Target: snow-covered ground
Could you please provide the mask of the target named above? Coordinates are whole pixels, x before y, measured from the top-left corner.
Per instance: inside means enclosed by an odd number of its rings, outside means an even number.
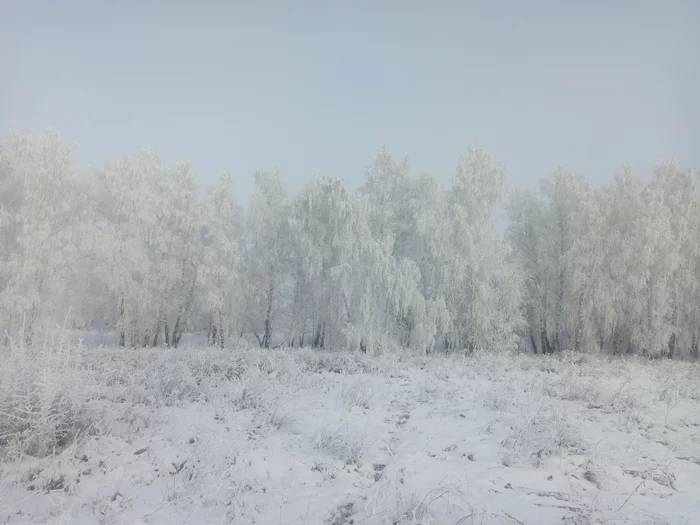
[[[215,349],[198,347],[164,350],[79,349],[62,343],[44,351],[2,350],[0,377],[0,524],[125,524],[408,524],[412,523],[528,525],[565,524],[700,524],[700,368],[697,364],[602,359],[570,354],[554,358],[480,353],[469,357],[414,357],[389,353],[380,357],[306,350]]]

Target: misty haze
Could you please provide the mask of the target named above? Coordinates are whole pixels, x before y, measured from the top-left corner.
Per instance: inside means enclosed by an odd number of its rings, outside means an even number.
[[[500,2],[478,4],[268,2],[0,2],[0,524],[79,525],[551,525],[694,525],[700,515],[700,3]]]

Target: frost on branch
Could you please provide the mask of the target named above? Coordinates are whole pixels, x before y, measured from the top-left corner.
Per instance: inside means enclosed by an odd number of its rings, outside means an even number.
[[[696,173],[663,161],[648,181],[626,168],[606,186],[593,187],[584,176],[559,169],[541,181],[540,192],[508,191],[505,168],[484,151],[470,146],[459,160],[451,181],[431,173],[412,174],[408,159],[397,160],[383,147],[373,158],[358,189],[331,175],[313,177],[293,196],[287,190],[278,168],[254,173],[255,191],[244,212],[237,199],[233,175],[226,173],[208,188],[200,188],[200,178],[187,162],[167,162],[148,149],[85,171],[72,163],[72,150],[53,129],[24,135],[16,134],[0,148],[0,326],[3,342],[32,343],[59,327],[101,333],[123,347],[178,346],[185,337],[199,337],[222,348],[243,337],[264,347],[284,345],[377,352],[392,346],[426,354],[441,349],[454,352],[522,350],[545,354],[566,351],[697,358],[700,339],[700,208]]]

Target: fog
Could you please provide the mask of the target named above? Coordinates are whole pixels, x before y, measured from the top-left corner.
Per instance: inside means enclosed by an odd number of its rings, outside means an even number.
[[[698,6],[629,4],[572,6],[429,7],[195,5],[87,5],[72,2],[2,4],[0,25],[0,369],[0,523],[119,523],[520,524],[686,524],[698,521],[700,288],[700,128]]]

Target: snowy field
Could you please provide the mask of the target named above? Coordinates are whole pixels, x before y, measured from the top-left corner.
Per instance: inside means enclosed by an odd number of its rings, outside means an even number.
[[[681,362],[601,359],[571,354],[555,357],[485,354],[462,357],[415,357],[391,354],[378,357],[307,350],[214,349],[201,347],[147,350],[83,349],[62,343],[48,350],[0,350],[0,523],[5,524],[323,524],[497,524],[501,525],[592,524],[700,524],[700,365]]]

